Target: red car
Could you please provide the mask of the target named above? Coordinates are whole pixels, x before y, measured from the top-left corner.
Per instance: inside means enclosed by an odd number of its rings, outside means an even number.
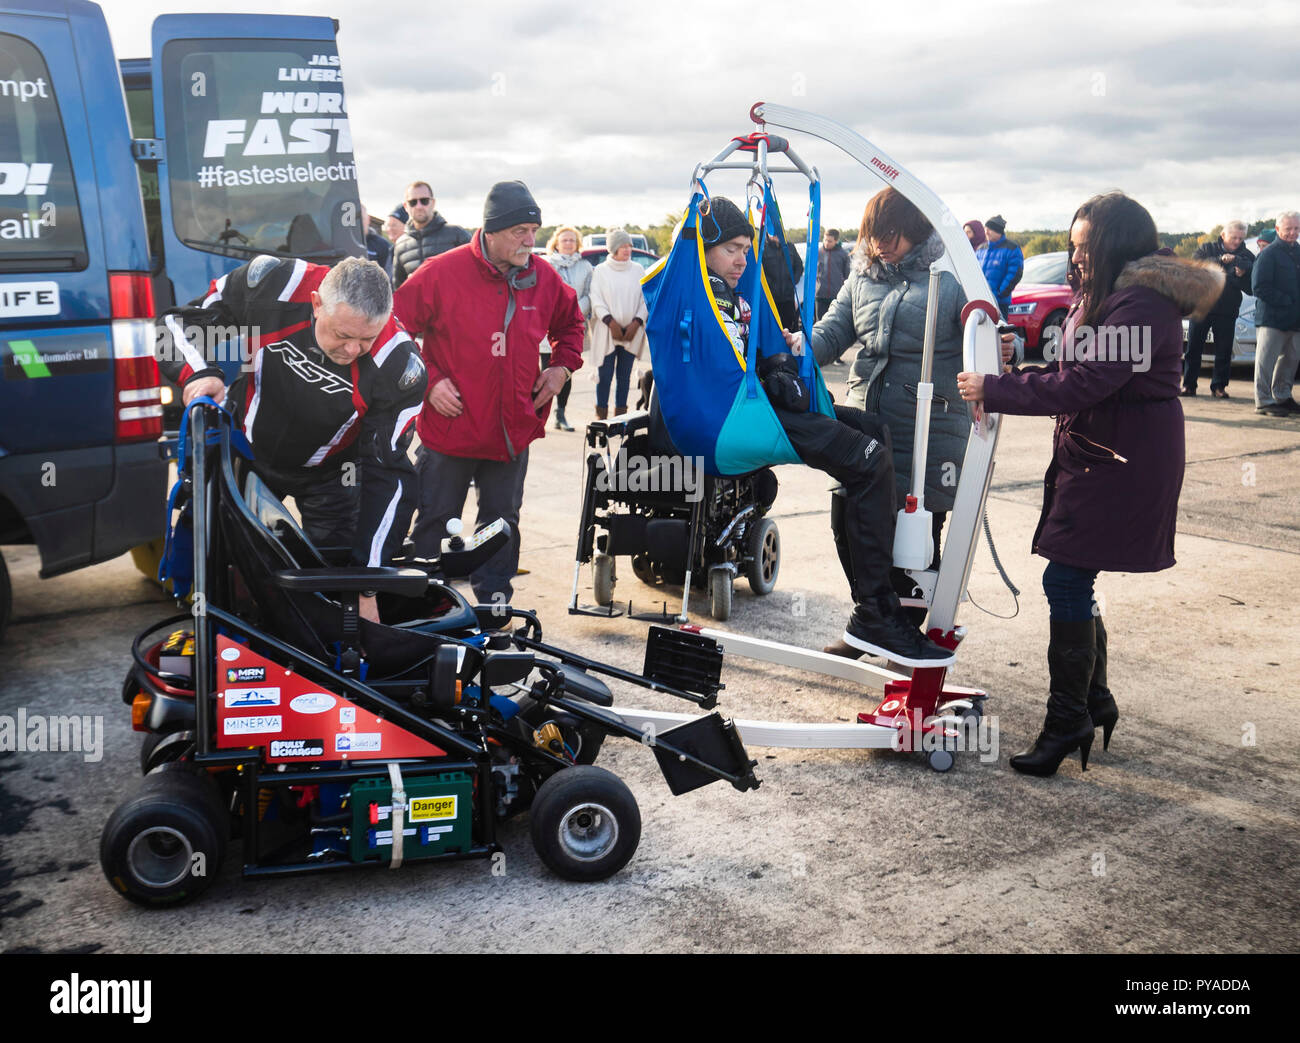
[[[1026,351],[1041,357],[1043,331],[1051,326],[1062,327],[1072,296],[1072,291],[1066,282],[1067,252],[1061,251],[1036,255],[1026,260],[1022,280],[1012,293],[1008,322],[1022,329],[1026,340]]]

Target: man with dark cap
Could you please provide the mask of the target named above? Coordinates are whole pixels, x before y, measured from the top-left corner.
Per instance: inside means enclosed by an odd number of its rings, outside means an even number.
[[[906,617],[890,580],[896,512],[894,467],[888,430],[873,415],[852,407],[836,406],[834,419],[812,410],[808,389],[798,375],[798,360],[789,353],[759,354],[758,367],[764,389],[793,448],[805,464],[824,471],[835,480],[830,518],[835,542],[855,606],[841,639],[825,650],[853,658],[868,652],[911,667],[942,666],[954,662],[953,653],[934,644]],[[747,255],[753,244],[754,232],[747,218],[730,199],[714,196],[700,225],[710,290],[723,324],[737,351],[744,355],[749,337],[750,305],[735,291],[747,266]],[[785,333],[788,344],[795,353],[803,351],[801,336]]]
[[[531,252],[542,220],[539,207],[522,181],[494,184],[485,202],[483,226],[467,244],[430,259],[403,283],[394,296],[394,313],[411,333],[423,336],[422,353],[429,373],[428,392],[417,426],[422,445],[417,458],[421,508],[414,532],[416,555],[434,557],[448,520],[461,514],[471,479],[477,488],[479,528],[500,517],[512,526],[512,542],[471,575],[471,585],[480,604],[508,604],[520,553],[519,518],[530,443],[544,435],[551,400],[582,362],[584,322],[575,294],[548,263],[541,263]],[[545,337],[551,344],[551,367],[540,371],[539,344]]]
[[[1024,264],[1023,253],[1019,245],[1005,237],[1006,220],[1000,215],[996,215],[983,223],[987,241],[975,251],[986,278],[1004,317],[1008,314],[1013,290],[1023,276]]]

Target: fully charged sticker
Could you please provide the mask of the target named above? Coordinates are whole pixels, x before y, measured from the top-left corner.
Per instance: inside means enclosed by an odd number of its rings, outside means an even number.
[[[452,795],[442,796],[410,798],[408,802],[408,822],[424,822],[455,818],[457,809],[457,795]]]
[[[309,739],[273,740],[270,744],[270,756],[274,758],[309,758],[323,756],[325,751],[324,739]]]

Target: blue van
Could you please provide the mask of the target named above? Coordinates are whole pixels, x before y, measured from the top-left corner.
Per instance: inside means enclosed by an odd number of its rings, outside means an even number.
[[[364,253],[355,166],[332,19],[257,15],[167,15],[154,21],[151,58],[116,62],[103,11],[86,0],[18,0],[0,11],[0,524],[0,544],[36,543],[43,578],[103,561],[160,535],[168,464],[159,442],[172,389],[160,385],[152,320],[158,311],[201,295],[212,280],[262,252],[329,262]],[[9,617],[12,592],[0,556],[0,634]],[[250,353],[236,341],[225,364],[232,376]]]

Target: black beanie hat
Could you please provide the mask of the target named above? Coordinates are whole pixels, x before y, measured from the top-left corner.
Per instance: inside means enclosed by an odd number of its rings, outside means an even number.
[[[1003,235],[1006,227],[1006,220],[1000,215],[996,215],[983,223],[986,230],[990,230],[999,235]]]
[[[752,240],[754,233],[753,228],[746,216],[734,203],[725,197],[713,196],[707,202],[708,214],[701,214],[699,225],[702,237],[707,248],[740,236],[744,236]]]
[[[540,209],[527,187],[522,181],[515,180],[495,183],[489,191],[484,208],[483,231],[491,233],[520,224],[529,223],[542,224]]]

